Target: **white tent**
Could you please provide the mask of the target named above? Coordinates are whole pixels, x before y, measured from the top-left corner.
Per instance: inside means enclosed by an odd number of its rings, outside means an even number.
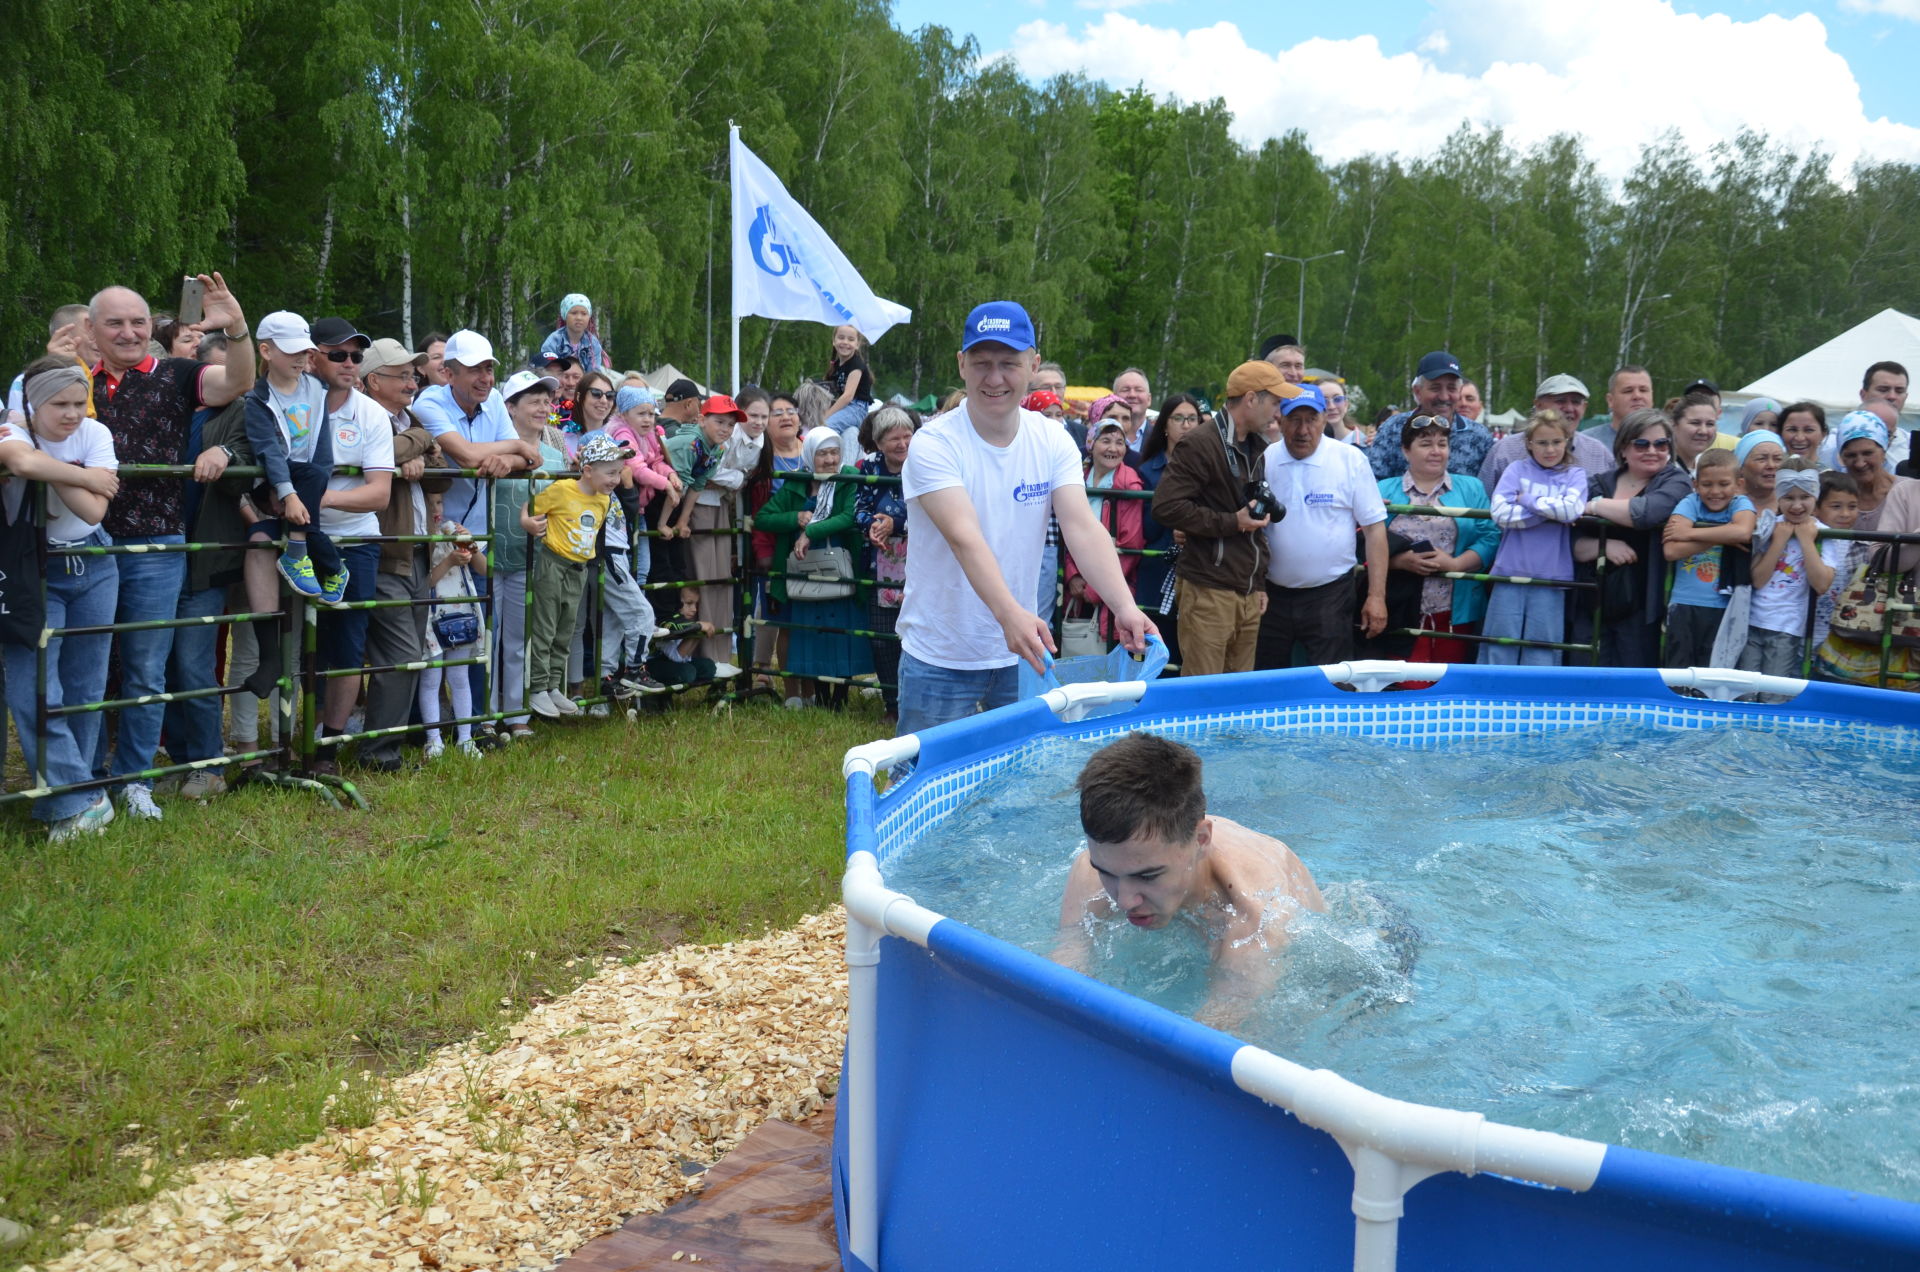
[[[1858,406],[1862,376],[1867,367],[1879,361],[1896,361],[1912,371],[1920,371],[1920,320],[1889,308],[1742,388],[1724,395],[1727,405],[1743,404],[1756,397],[1771,397],[1784,404],[1801,400],[1819,402],[1834,417],[1834,412]],[[1912,401],[1901,423],[1908,428],[1920,427],[1920,401]]]
[[[656,394],[663,394],[675,380],[683,378],[692,379],[669,362],[646,373],[647,382]],[[701,386],[695,381],[702,397],[708,396],[709,391],[705,386]]]

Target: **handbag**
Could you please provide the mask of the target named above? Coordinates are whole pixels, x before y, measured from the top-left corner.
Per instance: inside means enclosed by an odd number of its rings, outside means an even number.
[[[1888,548],[1881,548],[1857,571],[1836,602],[1830,626],[1832,635],[1859,644],[1880,645],[1891,627],[1891,645],[1898,648],[1920,648],[1920,614],[1915,608],[1920,602],[1920,592],[1913,572],[1896,575],[1889,590],[1886,570],[1890,559]],[[1895,612],[1889,616],[1889,605],[1895,606]]]
[[[1104,656],[1108,651],[1107,643],[1099,631],[1097,614],[1091,614],[1084,617],[1062,617],[1059,655],[1063,658]]]
[[[852,559],[847,549],[833,547],[814,547],[803,556],[789,556],[788,563],[787,596],[792,601],[825,601],[845,599],[854,593]]]
[[[456,604],[443,607],[436,603],[432,608],[433,612],[431,622],[434,636],[444,652],[477,642],[480,638],[482,629],[479,617],[469,604]],[[474,584],[469,568],[462,566],[464,590],[468,595],[474,594]]]

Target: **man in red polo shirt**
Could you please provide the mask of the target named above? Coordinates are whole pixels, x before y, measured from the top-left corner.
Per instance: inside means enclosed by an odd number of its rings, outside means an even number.
[[[218,446],[193,457],[184,455],[195,410],[225,406],[251,387],[255,355],[245,316],[219,274],[198,276],[204,288],[204,318],[195,331],[221,331],[230,342],[224,364],[203,364],[187,358],[156,358],[147,354],[153,324],[146,300],[129,288],[111,285],[90,301],[83,331],[100,353],[93,370],[94,398],[100,422],[109,429],[120,465],[193,463],[195,481],[212,482],[224,471],[230,456]],[[184,480],[130,477],[110,504],[103,526],[117,545],[180,544],[184,539]],[[178,550],[120,556],[118,623],[171,620],[186,588],[186,555]],[[153,767],[164,711],[162,704],[123,708],[110,765],[103,753],[94,758],[98,776],[131,776]],[[163,693],[173,628],[120,632],[121,697]],[[129,782],[121,789],[126,813],[157,821],[161,815],[147,782]]]

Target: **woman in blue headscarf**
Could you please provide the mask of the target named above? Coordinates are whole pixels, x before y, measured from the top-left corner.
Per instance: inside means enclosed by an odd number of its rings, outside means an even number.
[[[1886,424],[1875,414],[1867,410],[1854,410],[1843,416],[1834,431],[1836,454],[1842,468],[1858,483],[1860,513],[1854,529],[1866,531],[1878,530],[1882,507],[1897,483],[1914,480],[1897,477],[1886,468],[1886,453],[1890,439]]]
[[[840,549],[853,573],[842,578],[859,577],[860,533],[856,525],[856,483],[829,479],[836,475],[856,472],[841,462],[843,439],[831,428],[823,425],[809,430],[802,445],[803,467],[815,480],[787,479],[754,518],[754,526],[775,534],[771,593],[782,602],[789,600],[789,574],[798,571],[798,559],[814,549]],[[798,695],[787,700],[789,708],[813,704],[842,708],[847,701],[848,678],[872,671],[870,650],[864,634],[865,612],[858,588],[848,587],[846,596],[830,599],[791,601],[792,634],[785,671],[800,682]],[[826,682],[814,687],[816,677]]]
[[[560,326],[545,339],[540,351],[542,364],[548,355],[574,358],[588,372],[612,365],[594,329],[593,307],[588,297],[579,293],[572,293],[563,298],[560,308]]]
[[[1778,472],[1786,457],[1785,442],[1779,435],[1769,430],[1762,429],[1743,433],[1734,447],[1734,453],[1743,491],[1754,505],[1756,512],[1764,513],[1774,509],[1776,502],[1775,485]]]

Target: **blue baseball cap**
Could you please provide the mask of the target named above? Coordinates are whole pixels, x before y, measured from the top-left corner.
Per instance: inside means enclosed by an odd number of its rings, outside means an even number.
[[[1420,379],[1430,381],[1445,375],[1462,376],[1462,372],[1459,362],[1449,353],[1442,351],[1435,351],[1424,356],[1419,362],[1416,375]]]
[[[982,343],[993,342],[1020,351],[1034,348],[1037,342],[1032,321],[1022,306],[1012,301],[992,301],[977,306],[968,315],[963,332],[962,352]]]
[[[1282,400],[1278,408],[1283,416],[1303,408],[1310,408],[1324,414],[1327,406],[1322,390],[1315,385],[1304,384],[1299,386],[1297,395]]]

